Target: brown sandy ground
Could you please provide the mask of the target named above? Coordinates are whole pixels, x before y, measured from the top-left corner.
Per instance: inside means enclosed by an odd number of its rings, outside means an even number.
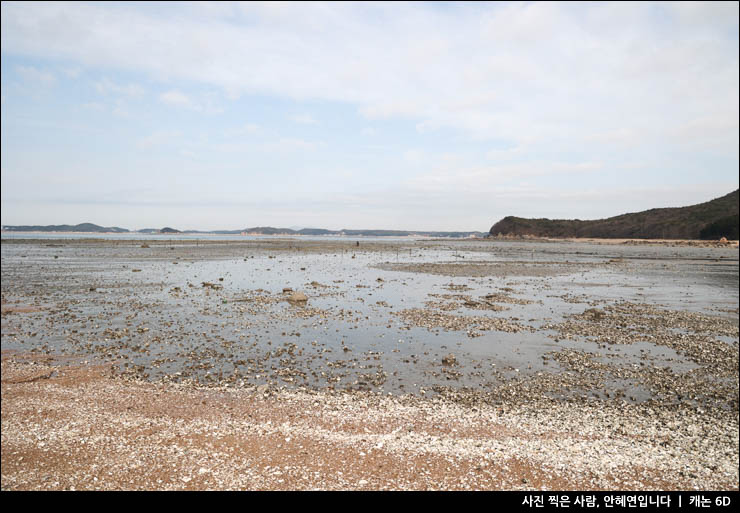
[[[297,489],[591,489],[738,489],[738,416],[690,410],[680,412],[623,404],[571,404],[545,400],[532,404],[495,405],[456,400],[302,391],[267,391],[263,389],[198,388],[182,385],[145,383],[112,378],[108,366],[57,358],[4,353],[2,359],[2,490],[87,489],[229,489],[272,490]]]

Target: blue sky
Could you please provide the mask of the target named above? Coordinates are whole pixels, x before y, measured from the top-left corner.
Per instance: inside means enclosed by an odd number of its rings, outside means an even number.
[[[694,205],[738,188],[738,3],[284,3],[58,3],[2,2],[1,224],[48,224],[89,222],[135,228],[171,226],[198,229],[236,229],[256,225],[485,231],[503,216],[595,219],[656,207]]]

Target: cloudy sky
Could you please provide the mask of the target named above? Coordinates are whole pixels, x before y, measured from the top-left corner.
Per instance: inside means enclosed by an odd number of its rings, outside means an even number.
[[[2,224],[46,224],[90,222],[134,228],[171,226],[198,229],[235,229],[257,225],[371,229],[487,230],[503,216],[595,219],[648,208],[694,204],[722,196],[738,187],[738,3],[331,3],[184,3],[2,3],[2,179]]]

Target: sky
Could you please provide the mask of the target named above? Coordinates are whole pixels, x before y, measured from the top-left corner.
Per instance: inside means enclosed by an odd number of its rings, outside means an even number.
[[[91,223],[128,228],[237,229],[254,226],[485,231],[504,216],[597,219],[652,208],[686,206],[720,197],[738,188],[739,120],[738,3],[557,3],[551,2],[441,3],[69,3],[1,2],[1,221],[2,225]]]

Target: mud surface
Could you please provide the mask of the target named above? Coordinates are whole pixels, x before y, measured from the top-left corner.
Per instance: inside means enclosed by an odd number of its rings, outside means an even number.
[[[7,358],[52,358],[49,368],[7,379],[3,369],[3,386],[41,386],[56,379],[53,369],[65,366],[65,357],[84,366],[107,364],[106,379],[149,386],[169,386],[278,394],[365,394],[417,401],[442,401],[463,409],[526,407],[529,416],[542,403],[578,414],[579,409],[637,411],[635,422],[674,416],[679,424],[690,431],[702,415],[711,416],[719,431],[705,435],[720,466],[737,468],[738,370],[738,248],[716,247],[491,241],[364,241],[279,239],[250,241],[2,240],[2,349]],[[737,470],[716,481],[697,476],[713,486],[737,488]],[[697,450],[676,439],[677,458],[692,462]],[[3,487],[6,483],[6,395],[3,387]],[[734,442],[726,433],[735,428]]]

